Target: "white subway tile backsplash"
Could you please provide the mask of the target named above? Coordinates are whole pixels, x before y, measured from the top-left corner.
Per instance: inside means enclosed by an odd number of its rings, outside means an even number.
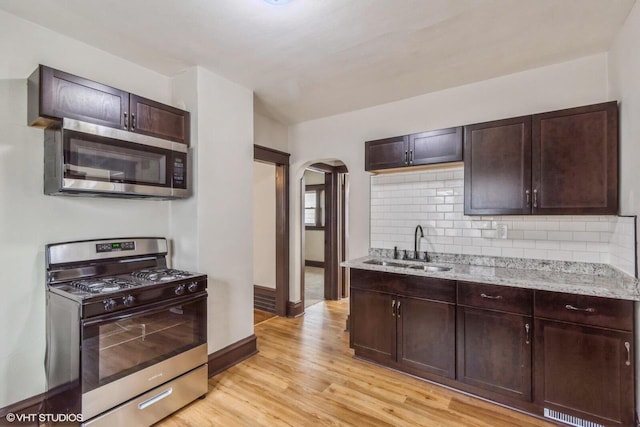
[[[631,275],[635,274],[635,217],[597,216],[575,216],[518,215],[510,216],[464,216],[464,167],[457,165],[445,169],[371,176],[370,235],[371,247],[390,249],[397,245],[400,249],[413,250],[415,225],[422,224],[426,236],[421,242],[421,248],[438,252],[573,261],[609,263]],[[507,239],[496,239],[496,227],[499,222],[507,227]]]

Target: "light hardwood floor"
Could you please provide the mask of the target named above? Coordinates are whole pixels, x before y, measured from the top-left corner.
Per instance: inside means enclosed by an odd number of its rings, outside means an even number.
[[[306,426],[325,425],[348,426],[437,426],[448,427],[467,426],[488,427],[517,426],[521,427],[548,426],[552,424],[386,369],[352,358],[353,352],[348,346],[348,335],[344,330],[348,307],[348,300],[321,302],[307,309],[303,317],[292,319],[276,317],[256,325],[259,354],[210,379],[206,399],[198,400],[160,423],[161,427],[206,426]]]

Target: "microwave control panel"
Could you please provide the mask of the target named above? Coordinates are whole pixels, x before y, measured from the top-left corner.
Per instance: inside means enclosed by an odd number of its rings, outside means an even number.
[[[186,156],[180,156],[176,155],[173,159],[172,187],[177,188],[186,188]]]

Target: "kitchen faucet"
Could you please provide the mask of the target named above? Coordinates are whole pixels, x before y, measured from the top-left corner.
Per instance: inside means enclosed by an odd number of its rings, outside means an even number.
[[[414,232],[414,257],[415,261],[420,259],[418,249],[418,231],[420,231],[420,238],[424,238],[424,234],[423,229],[421,225],[417,225]],[[425,259],[427,258],[425,254]]]

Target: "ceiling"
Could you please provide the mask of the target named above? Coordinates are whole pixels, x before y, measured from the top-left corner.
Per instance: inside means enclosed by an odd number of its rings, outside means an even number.
[[[256,111],[288,124],[341,113],[532,68],[606,51],[633,6],[635,0],[296,0],[286,5],[274,6],[257,0],[0,0],[1,9],[169,76],[197,64],[255,91]]]

